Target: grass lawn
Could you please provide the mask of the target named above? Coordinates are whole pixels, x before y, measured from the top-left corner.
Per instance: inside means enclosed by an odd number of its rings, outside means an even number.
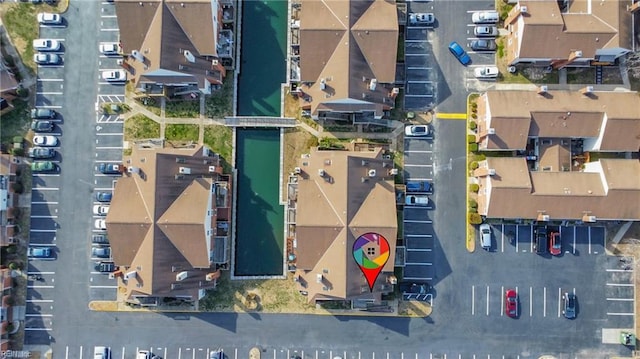
[[[126,120],[124,126],[124,141],[131,141],[143,139],[160,138],[160,124],[145,116],[140,114],[138,114]]]
[[[199,130],[198,125],[186,124],[167,124],[165,131],[165,140],[192,141],[197,142],[198,138]]]
[[[148,110],[158,116],[162,115],[161,114],[161,108],[160,99],[157,99],[153,97],[148,97],[144,98],[137,98],[135,99],[138,103],[139,104],[143,106]]]
[[[175,100],[177,101],[165,101],[165,117],[194,118],[200,117],[199,116],[200,101],[181,101]]]
[[[34,73],[36,66],[33,60],[34,51],[31,45],[33,40],[38,37],[39,28],[36,16],[37,12],[44,11],[46,7],[48,11],[52,9],[50,6],[37,6],[27,3],[19,3],[15,4],[3,4],[4,9],[2,12],[2,22],[7,30],[8,34],[21,57],[24,64]]]
[[[17,99],[12,102],[15,108],[11,111],[1,116],[0,117],[0,125],[1,143],[4,148],[8,149],[12,148],[13,140],[13,136],[20,136],[25,137],[29,129],[31,121],[29,113],[29,106],[28,102]]]
[[[232,148],[232,129],[228,127],[216,125],[214,126],[205,126],[204,131],[204,137],[203,142],[216,153],[218,153],[225,161],[223,165],[225,172],[230,171],[230,167]]]
[[[232,104],[233,100],[233,72],[229,71],[227,73],[221,89],[206,97],[205,112],[207,118],[222,118],[226,116],[231,116],[233,112]]]

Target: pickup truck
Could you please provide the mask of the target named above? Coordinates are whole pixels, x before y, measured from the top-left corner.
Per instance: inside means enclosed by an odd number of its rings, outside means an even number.
[[[406,191],[409,192],[424,192],[428,193],[432,192],[432,183],[427,181],[408,181],[406,184]]]

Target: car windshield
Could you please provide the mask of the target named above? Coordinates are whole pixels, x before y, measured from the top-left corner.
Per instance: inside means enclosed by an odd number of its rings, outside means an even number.
[[[417,126],[413,128],[413,132],[416,133],[424,133],[426,132],[426,128],[422,126]]]

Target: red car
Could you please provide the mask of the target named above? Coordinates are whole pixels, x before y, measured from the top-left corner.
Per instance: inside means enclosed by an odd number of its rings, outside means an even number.
[[[558,232],[552,232],[550,235],[550,239],[549,250],[551,254],[555,256],[560,255],[562,250],[561,247],[561,240],[560,233]]]
[[[505,293],[505,300],[506,304],[505,309],[505,314],[510,317],[513,318],[517,317],[517,294],[515,290],[513,289],[508,289]]]

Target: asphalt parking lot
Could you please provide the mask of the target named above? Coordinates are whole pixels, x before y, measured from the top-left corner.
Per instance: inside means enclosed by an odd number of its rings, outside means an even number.
[[[434,70],[433,63],[434,59],[432,49],[432,44],[436,38],[434,32],[434,27],[408,23],[405,29],[405,76],[404,109],[410,111],[425,111],[431,109],[435,106],[436,92],[437,74]],[[433,8],[432,4],[425,3],[423,4],[410,4],[409,7],[410,12],[433,12]]]
[[[289,359],[298,357],[302,359],[333,359],[337,357],[345,359],[444,359],[448,358],[465,359],[489,359],[497,357],[512,358],[520,358],[520,356],[491,355],[480,351],[476,353],[459,353],[454,350],[434,352],[427,351],[413,352],[396,350],[383,352],[347,350],[320,348],[300,348],[295,346],[290,349],[281,349],[260,347],[262,359]],[[140,347],[130,345],[121,347],[110,347],[113,359],[129,358],[139,350],[147,350],[163,359],[210,359],[210,353],[222,349],[225,359],[243,359],[249,356],[250,347],[232,347],[228,346],[212,347],[168,347],[162,346]],[[64,357],[66,359],[80,359],[93,357],[93,347],[82,346],[76,347],[67,346]]]
[[[41,25],[39,38],[57,39],[62,45],[60,51],[50,52],[62,56],[62,64],[38,66],[35,100],[36,107],[52,109],[58,112],[53,131],[42,135],[52,135],[58,137],[59,143],[55,148],[57,154],[51,161],[59,165],[59,171],[50,173],[34,173],[31,197],[31,210],[30,247],[51,247],[52,259],[30,259],[27,272],[28,276],[40,276],[41,280],[28,280],[25,319],[25,343],[39,342],[48,336],[53,326],[55,309],[60,303],[54,302],[61,272],[68,274],[77,271],[89,276],[90,300],[107,300],[116,298],[114,279],[95,271],[95,261],[91,260],[87,269],[60,268],[57,259],[62,255],[60,245],[62,240],[63,247],[80,248],[86,251],[86,256],[90,257],[90,231],[83,232],[73,231],[72,237],[60,234],[68,227],[61,224],[64,209],[62,192],[69,181],[73,187],[91,185],[93,190],[83,195],[93,199],[96,191],[110,191],[113,187],[113,177],[97,175],[93,184],[81,179],[73,180],[77,169],[72,158],[77,156],[86,143],[91,143],[87,134],[82,132],[77,122],[80,113],[76,109],[81,100],[76,93],[79,88],[65,86],[69,77],[80,76],[70,62],[82,57],[67,48],[67,38],[76,36],[69,32],[69,21],[63,13],[63,25]],[[100,69],[89,82],[92,88],[97,83],[97,97],[94,102],[95,112],[95,161],[121,161],[123,124],[118,116],[105,115],[100,111],[102,103],[124,103],[124,84],[112,84],[101,81],[100,71],[117,67],[117,58],[100,57],[99,62]],[[102,30],[97,36],[96,41],[118,41],[117,22],[113,5],[105,1],[101,5],[100,25]],[[76,225],[86,222],[73,218],[67,218]],[[93,53],[98,53],[98,43],[91,47]],[[79,132],[77,136],[84,139],[79,142],[72,132]],[[91,208],[87,208],[82,214],[91,213]],[[74,203],[65,210],[76,207],[78,203]],[[81,157],[88,158],[87,153],[81,153]],[[84,96],[92,93],[81,90]],[[65,136],[65,129],[72,134]]]

